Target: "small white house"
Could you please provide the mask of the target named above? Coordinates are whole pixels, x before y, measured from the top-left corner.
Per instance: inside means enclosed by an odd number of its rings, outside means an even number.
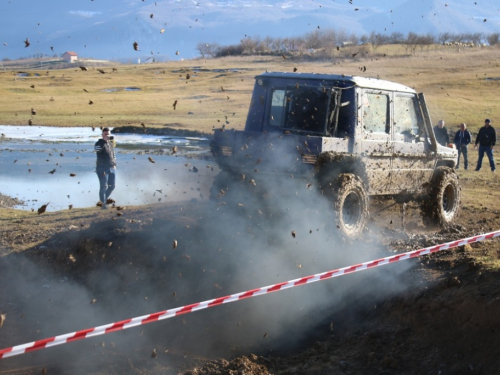
[[[66,62],[72,63],[78,60],[78,55],[74,52],[70,51],[66,51],[62,56],[63,60]]]

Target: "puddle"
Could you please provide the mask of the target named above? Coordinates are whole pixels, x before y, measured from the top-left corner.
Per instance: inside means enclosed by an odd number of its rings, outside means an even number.
[[[208,69],[197,66],[194,67],[175,70],[172,70],[172,73],[184,73],[191,72],[195,73],[206,72],[225,73],[230,72],[239,72],[249,70],[248,68],[238,68],[218,69]]]
[[[22,77],[28,77],[33,76],[38,77],[41,75],[37,73],[32,74],[27,72],[20,72],[15,76]]]
[[[120,90],[127,91],[140,91],[143,89],[136,87],[127,87],[123,89],[119,88],[108,88],[100,90],[103,92],[109,92],[107,93],[122,91]]]

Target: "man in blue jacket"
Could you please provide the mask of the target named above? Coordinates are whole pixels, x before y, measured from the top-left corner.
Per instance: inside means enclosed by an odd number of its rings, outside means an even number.
[[[489,160],[491,171],[495,173],[495,164],[493,156],[493,149],[495,145],[496,141],[496,133],[495,129],[491,125],[491,119],[485,119],[485,125],[480,129],[475,142],[475,148],[477,149],[479,143],[479,156],[477,164],[475,171],[479,171],[481,169],[483,156],[486,153]]]
[[[464,169],[467,170],[468,168],[468,158],[467,147],[471,140],[471,135],[467,128],[466,124],[462,123],[460,126],[460,130],[455,133],[454,143],[458,151],[458,158],[457,162],[456,169],[459,169],[460,159],[461,155],[463,155],[464,163]]]

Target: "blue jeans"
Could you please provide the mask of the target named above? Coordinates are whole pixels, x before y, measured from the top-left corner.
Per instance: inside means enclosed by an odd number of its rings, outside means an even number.
[[[99,195],[99,200],[105,204],[107,199],[111,194],[115,187],[115,181],[116,169],[112,168],[97,167],[96,172],[99,179],[100,186]]]
[[[477,164],[476,170],[480,170],[482,165],[482,160],[484,156],[485,152],[487,156],[488,157],[491,169],[493,171],[496,169],[494,160],[493,155],[493,150],[491,146],[479,146],[479,156]]]
[[[457,164],[456,168],[458,169],[459,168],[460,160],[461,155],[463,155],[464,163],[464,169],[467,169],[468,167],[468,153],[467,146],[462,146],[458,148],[458,157]]]

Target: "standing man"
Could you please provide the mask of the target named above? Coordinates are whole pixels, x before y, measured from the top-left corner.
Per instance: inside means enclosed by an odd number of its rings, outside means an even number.
[[[495,129],[491,125],[491,119],[485,119],[485,125],[480,129],[475,142],[475,149],[477,149],[479,143],[479,156],[477,164],[475,171],[480,171],[482,164],[482,160],[485,153],[488,157],[490,165],[491,171],[494,172],[495,170],[495,164],[493,156],[493,149],[495,145],[496,141],[496,133]]]
[[[110,131],[108,127],[102,129],[102,138],[97,141],[94,148],[97,155],[96,166],[96,172],[100,183],[99,198],[102,203],[102,209],[107,209],[106,201],[108,199],[115,187],[116,158],[114,148],[114,142],[113,137],[110,137]]]
[[[467,147],[471,140],[471,135],[467,128],[465,122],[460,125],[460,130],[456,132],[454,139],[454,143],[458,151],[458,158],[457,162],[456,169],[459,169],[460,159],[461,154],[463,154],[464,164],[464,169],[467,170],[468,168],[468,158]]]
[[[447,129],[446,129],[444,120],[439,120],[437,125],[434,128],[434,132],[436,140],[440,145],[447,146],[449,143],[449,137]]]

